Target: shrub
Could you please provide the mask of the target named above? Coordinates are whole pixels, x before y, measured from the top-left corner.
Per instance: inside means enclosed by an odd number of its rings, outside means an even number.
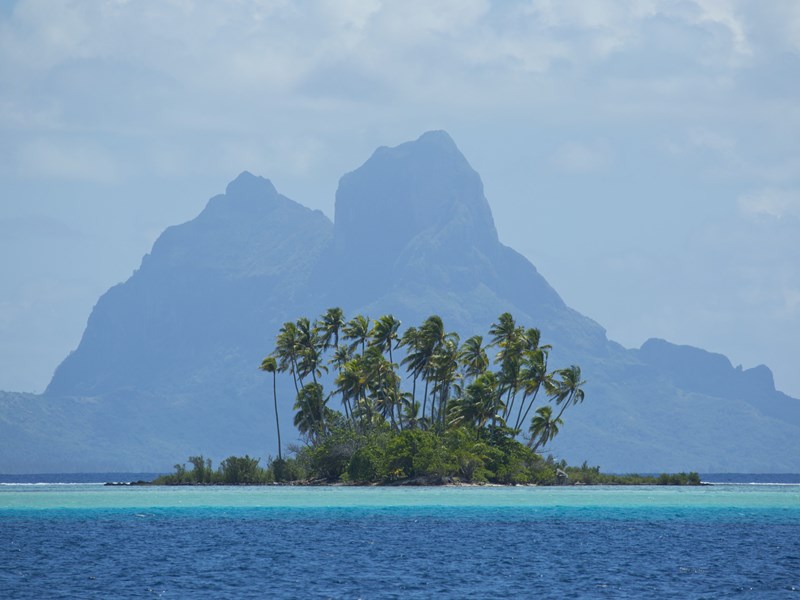
[[[455,475],[467,482],[486,482],[491,474],[485,467],[485,458],[488,447],[484,442],[477,440],[475,430],[471,428],[449,430],[446,435],[445,440],[449,455],[449,460]]]
[[[386,455],[391,457],[387,466],[387,472],[399,477],[412,477],[434,475],[440,476],[446,474],[447,470],[446,451],[439,437],[433,431],[413,430],[405,430],[391,438],[386,447]]]
[[[267,480],[277,482],[289,482],[301,480],[305,477],[303,471],[297,460],[289,458],[290,459],[278,459],[270,460],[267,470]]]
[[[529,483],[534,480],[532,472],[535,465],[542,459],[530,449],[515,439],[512,431],[505,428],[499,428],[491,434],[489,439],[490,450],[487,454],[487,467],[493,474],[492,481],[506,484]]]
[[[370,445],[358,449],[352,456],[348,465],[347,472],[350,481],[361,482],[375,482],[383,480],[387,473],[384,454],[378,446]]]
[[[264,471],[258,467],[259,459],[250,457],[247,455],[243,457],[230,456],[220,463],[220,472],[222,481],[227,484],[250,484],[263,483],[266,479]]]
[[[342,427],[334,430],[322,441],[317,446],[303,449],[303,459],[308,465],[308,469],[312,476],[330,481],[338,481],[346,471],[352,457],[362,441],[356,433],[347,427]]]

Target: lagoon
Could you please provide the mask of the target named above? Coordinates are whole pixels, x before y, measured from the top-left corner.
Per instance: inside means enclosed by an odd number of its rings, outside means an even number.
[[[0,485],[0,596],[12,598],[55,597],[321,597],[405,598],[520,597],[719,597],[750,592],[752,597],[800,594],[800,485],[739,485],[688,487],[437,487],[429,488],[341,487],[106,487],[94,484],[28,485]]]

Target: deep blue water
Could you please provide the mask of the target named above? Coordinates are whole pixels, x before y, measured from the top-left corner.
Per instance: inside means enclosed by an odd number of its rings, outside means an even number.
[[[0,586],[6,598],[140,597],[145,596],[230,598],[299,597],[392,598],[587,597],[731,597],[750,592],[752,598],[800,589],[800,538],[797,524],[747,523],[721,520],[659,521],[588,519],[508,519],[491,513],[463,517],[381,513],[374,510],[332,515],[321,509],[296,519],[287,514],[209,514],[190,516],[108,514],[104,516],[14,520],[3,523]]]
[[[23,491],[0,495],[0,598],[108,598],[112,597],[219,598],[585,598],[649,598],[800,597],[800,496],[795,490],[600,490],[361,490],[145,490],[100,488],[82,491],[41,492],[20,486]],[[301,507],[296,498],[316,497]]]

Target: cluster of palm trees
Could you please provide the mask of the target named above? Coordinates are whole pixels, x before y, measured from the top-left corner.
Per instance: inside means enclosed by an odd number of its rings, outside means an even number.
[[[458,333],[447,332],[439,315],[430,316],[418,327],[409,327],[400,335],[400,321],[390,314],[373,321],[360,314],[347,321],[341,308],[332,308],[313,323],[304,317],[284,324],[278,332],[274,351],[262,361],[260,369],[273,374],[273,393],[279,447],[278,456],[282,460],[275,376],[279,371],[291,374],[296,393],[294,426],[313,443],[327,435],[332,423],[342,419],[349,426],[362,431],[384,423],[397,431],[410,428],[445,430],[454,427],[492,428],[505,427],[517,436],[527,422],[528,444],[534,451],[557,436],[565,408],[583,402],[584,394],[580,368],[576,366],[548,372],[549,345],[540,345],[540,330],[518,326],[510,313],[504,313],[490,326],[488,343],[478,334],[461,342]],[[335,388],[326,396],[321,380],[331,369]],[[535,410],[529,423],[528,419],[541,391],[550,401]],[[339,413],[328,406],[337,397],[344,412]],[[410,392],[400,387],[404,380],[410,387]],[[398,353],[403,353],[399,363],[395,362]],[[401,367],[406,371],[403,377],[398,372]]]

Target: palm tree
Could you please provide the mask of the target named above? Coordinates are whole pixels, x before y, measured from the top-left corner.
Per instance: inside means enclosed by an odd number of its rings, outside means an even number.
[[[326,432],[326,400],[323,395],[323,389],[321,385],[317,383],[309,383],[301,388],[293,408],[297,411],[294,418],[294,424],[302,434],[311,436],[312,440],[316,441]]]
[[[296,393],[299,393],[297,362],[299,354],[299,350],[297,328],[294,322],[286,322],[281,328],[276,338],[276,346],[274,352],[278,362],[278,370],[282,372],[289,371],[292,375]],[[302,386],[302,378],[300,383]]]
[[[434,380],[433,398],[438,398],[438,422],[444,423],[447,411],[447,405],[452,387],[458,387],[459,345],[459,336],[454,332],[447,335],[431,359],[431,363]]]
[[[344,367],[349,361],[353,359],[353,354],[348,346],[343,345],[341,346],[336,346],[332,357],[328,362],[338,371],[337,381]],[[349,420],[351,417],[351,413],[349,401],[349,398],[343,394],[342,397],[342,403],[345,409],[345,415]],[[338,389],[334,391],[342,391]]]
[[[281,444],[281,438],[279,422],[276,388],[276,372],[278,369],[277,361],[273,356],[269,356],[264,358],[259,368],[263,371],[272,373],[273,377],[273,397],[277,431],[278,449],[278,459],[282,461]]]
[[[502,417],[498,414],[503,405],[502,401],[498,392],[498,383],[495,375],[492,371],[487,371],[476,378],[472,383],[468,385],[462,397],[454,401],[450,414],[450,423],[455,426],[459,426],[465,423],[472,424],[478,429],[482,429],[490,419],[495,423],[498,419],[502,421]]]
[[[512,410],[520,383],[521,355],[521,345],[516,343],[509,347],[504,349],[502,353],[503,357],[498,378],[500,393],[506,395],[506,405],[502,416],[506,418],[507,414]]]
[[[506,349],[513,348],[520,335],[520,330],[516,325],[514,318],[510,313],[506,312],[498,316],[498,322],[492,324],[489,330],[489,334],[493,336],[490,346],[498,346],[499,350],[497,356],[497,360],[502,361],[505,355]]]
[[[405,394],[401,394],[402,408],[402,414],[408,428],[414,429],[418,427],[419,423],[419,414],[420,406],[419,402],[415,401],[412,396]]]
[[[390,382],[388,385],[383,384],[373,390],[374,400],[375,407],[385,420],[389,421],[393,429],[398,429],[398,420],[396,420],[394,415],[395,407],[400,413],[400,399],[394,382]],[[385,374],[380,375],[384,380],[389,379],[396,379],[397,375],[392,370],[388,370]],[[401,421],[402,416],[398,417]]]
[[[528,445],[534,452],[541,446],[546,444],[550,441],[555,438],[559,431],[559,426],[564,424],[560,418],[552,419],[552,408],[548,404],[537,409],[536,413],[532,420],[529,431],[531,435]]]
[[[398,348],[400,341],[398,331],[401,324],[392,314],[381,316],[375,323],[372,329],[371,336],[372,339],[371,344],[381,352],[388,352],[389,362],[393,376],[395,365],[393,359],[393,346]],[[396,398],[399,393],[400,378],[395,375],[392,379],[392,397]]]
[[[393,398],[390,392],[396,388],[398,378],[394,371],[394,365],[388,362],[377,346],[371,344],[363,358],[362,363],[367,387],[372,394],[366,407],[371,410],[372,401],[374,397],[376,406],[384,418],[388,415],[394,428],[395,424],[393,409]]]
[[[332,347],[338,349],[339,347],[339,336],[341,331],[345,324],[344,315],[342,309],[337,307],[327,309],[321,320],[316,323],[315,328],[317,330],[320,342],[324,350],[326,350]]]
[[[353,403],[350,413],[354,423],[356,418],[356,413],[359,412],[359,417],[363,416],[362,411],[356,411],[359,406],[365,407],[366,397],[367,379],[365,371],[363,367],[363,357],[358,356],[345,363],[342,367],[335,381],[337,392],[341,393],[343,403],[348,407],[351,400]]]
[[[489,360],[486,352],[486,348],[483,345],[483,337],[479,335],[474,335],[465,341],[459,353],[459,359],[463,365],[465,377],[473,379],[485,372],[489,365]]]
[[[412,376],[412,401],[416,402],[416,386],[417,380],[424,367],[424,358],[421,353],[420,342],[421,336],[419,330],[413,326],[406,329],[399,342],[398,347],[407,347],[406,355],[401,362],[402,365],[406,365],[407,372]]]
[[[354,358],[353,353],[348,346],[340,346],[335,349],[332,356],[328,362],[336,368],[339,373],[345,364]]]
[[[388,352],[389,356],[389,361],[393,363],[392,350],[394,345],[396,347],[399,342],[398,329],[402,323],[391,314],[384,315],[375,321],[371,333],[371,344],[377,347],[382,352]]]
[[[355,350],[361,344],[361,354],[364,355],[366,348],[366,342],[369,338],[370,334],[370,319],[362,315],[357,315],[344,326],[343,331],[344,337],[352,341],[350,346],[351,350]]]
[[[432,359],[445,339],[445,331],[442,319],[437,315],[429,316],[419,329],[418,348],[418,357],[422,364],[421,373],[425,382],[425,388],[423,398],[423,403],[422,414],[425,415],[428,396],[428,389],[430,381],[433,379]],[[434,422],[434,404],[432,400],[431,413],[431,422]]]
[[[296,343],[298,349],[297,368],[300,379],[310,374],[314,383],[318,383],[318,377],[321,377],[322,371],[327,371],[327,367],[322,364],[322,346],[318,334],[317,329],[312,327],[308,319],[303,317],[297,320],[295,328],[297,334]]]
[[[495,359],[501,363],[500,387],[502,393],[506,393],[506,405],[503,415],[504,419],[512,409],[519,384],[520,355],[524,348],[529,342],[526,337],[526,332],[524,328],[518,327],[512,315],[507,312],[500,315],[497,323],[493,323],[488,332],[493,336],[491,345],[500,348]]]
[[[585,383],[581,378],[581,368],[576,365],[572,365],[568,368],[559,370],[555,373],[561,379],[555,382],[551,395],[554,397],[556,404],[562,407],[555,421],[560,421],[562,415],[568,406],[582,403],[585,395],[582,387]]]
[[[525,422],[540,390],[544,386],[547,390],[551,385],[551,375],[547,373],[547,362],[549,354],[549,345],[543,347],[525,351],[522,358],[522,366],[520,372],[520,381],[523,388],[523,395],[515,423],[514,429],[519,430],[520,426]],[[530,396],[530,401],[526,407],[526,401]]]
[[[534,350],[539,348],[539,344],[541,336],[540,330],[536,328],[528,328],[524,334],[524,341],[525,350]],[[549,349],[551,347],[545,346]]]

